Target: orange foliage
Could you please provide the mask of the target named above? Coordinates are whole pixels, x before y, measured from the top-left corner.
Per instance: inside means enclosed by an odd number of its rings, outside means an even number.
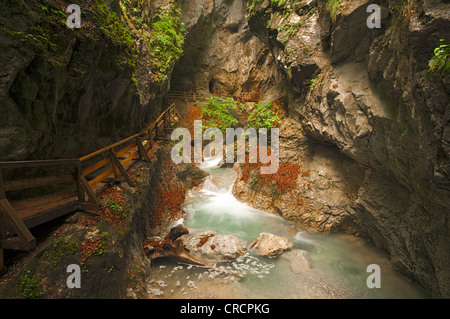
[[[258,184],[265,185],[269,185],[274,184],[277,186],[277,190],[283,191],[286,190],[293,190],[296,186],[297,180],[300,168],[298,164],[290,163],[279,163],[278,171],[274,174],[261,174],[260,169],[263,166],[267,166],[270,164],[263,164],[259,162],[255,163],[249,163],[247,155],[246,160],[242,167],[243,169],[241,177],[241,181],[248,182],[249,176],[252,171],[256,170],[256,175],[258,179]],[[268,148],[267,154],[271,155],[270,154],[270,148]],[[258,146],[258,155],[259,153],[259,148],[262,146]]]
[[[174,247],[175,245],[173,241],[166,237],[162,239],[148,238],[144,238],[143,245],[143,247],[150,246],[154,247],[154,252],[156,253],[160,253],[164,251],[165,247]]]
[[[185,199],[185,189],[181,188],[165,190],[158,188],[157,191],[158,200],[154,208],[151,223],[150,223],[152,227],[160,226],[163,220],[163,217],[168,215],[174,219],[182,217],[184,213],[181,206]]]
[[[180,127],[185,127],[189,129],[192,137],[193,133],[194,121],[200,119],[202,115],[202,111],[201,108],[193,104],[190,104],[186,106],[187,108],[187,112],[186,116],[181,119],[179,123]]]
[[[210,238],[214,236],[214,234],[210,234],[206,235],[203,235],[197,245],[197,248],[199,248],[203,246],[208,240]]]
[[[118,187],[106,186],[98,196],[99,201],[108,201],[98,210],[90,211],[90,218],[80,218],[78,223],[84,226],[90,226],[95,224],[100,221],[106,221],[110,223],[113,227],[120,226],[125,226],[126,224],[123,214],[112,206],[109,204],[113,202],[118,206],[123,207],[125,200],[121,194],[121,189]]]
[[[80,244],[82,245],[81,250],[81,261],[87,261],[91,259],[93,255],[97,253],[102,250],[103,246],[103,242],[99,238],[95,238],[93,239],[85,240]]]

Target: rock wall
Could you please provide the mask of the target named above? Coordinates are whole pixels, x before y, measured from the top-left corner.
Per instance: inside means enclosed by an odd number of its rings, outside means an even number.
[[[19,1],[6,3],[1,16],[0,44],[0,159],[70,157],[84,154],[119,137],[130,135],[161,111],[161,95],[170,88],[182,90],[193,89],[205,94],[236,96],[243,91],[262,91],[268,100],[283,97],[292,120],[282,135],[282,161],[301,164],[302,173],[297,180],[297,188],[275,199],[270,188],[252,195],[245,185],[237,184],[236,195],[256,205],[322,231],[345,231],[370,237],[375,244],[389,252],[394,267],[417,281],[436,297],[450,297],[449,221],[450,203],[450,167],[449,74],[428,74],[428,63],[441,37],[450,40],[449,3],[437,0],[409,1],[374,1],[382,6],[382,28],[369,30],[366,25],[368,0],[343,1],[336,12],[330,13],[325,0],[300,0],[293,9],[290,2],[279,6],[261,0],[249,13],[245,0],[199,0],[182,2],[183,21],[188,32],[184,47],[185,55],[175,67],[170,82],[156,83],[150,67],[151,59],[144,45],[140,42],[136,67],[126,44],[116,42],[105,24],[94,24],[95,9],[88,9],[83,17],[87,24],[80,30],[71,30],[62,24],[60,1]],[[161,7],[170,5],[173,1],[156,1],[142,10],[144,19],[150,18]],[[119,1],[111,0],[106,3],[113,12],[120,12]]]
[[[0,160],[44,159],[51,158],[70,158],[86,154],[119,139],[136,133],[160,113],[162,98],[168,83],[156,83],[150,67],[151,57],[141,37],[143,32],[149,32],[150,21],[158,9],[146,6],[145,2],[140,6],[141,20],[146,24],[139,31],[126,22],[118,0],[80,2],[82,29],[69,29],[66,25],[67,16],[65,11],[70,2],[64,1],[15,1],[4,4],[0,18]]]
[[[240,92],[259,91],[263,92],[270,91],[276,94],[279,89],[280,75],[269,49],[261,40],[252,33],[247,22],[247,9],[246,2],[238,0],[226,1],[198,0],[194,1],[185,1],[182,6],[183,19],[187,32],[183,56],[175,67],[171,83],[171,87],[176,90],[195,90],[204,96],[216,95],[221,96],[239,96]]]
[[[344,183],[340,191],[347,194],[338,195],[336,188],[327,188],[337,196],[328,196],[326,191],[315,190],[315,195],[325,208],[314,218],[330,223],[329,230],[352,230],[370,237],[375,244],[389,252],[394,267],[417,281],[436,297],[450,297],[449,240],[450,184],[449,123],[450,82],[448,74],[428,74],[428,63],[441,38],[450,39],[449,5],[441,1],[394,1],[381,1],[381,29],[368,29],[366,7],[374,1],[343,1],[334,16],[326,6],[326,1],[303,1],[294,9],[274,7],[265,1],[255,7],[250,23],[269,47],[289,88],[289,110],[292,117],[298,117],[303,129],[296,145],[284,145],[289,148],[303,150],[307,144],[314,149],[314,145],[331,144],[320,167],[312,168],[309,173],[320,177],[319,171],[327,172],[332,167],[342,182],[345,176],[355,176],[350,183]],[[341,227],[350,219],[336,219],[333,213],[339,205],[333,202],[337,198],[346,199],[340,203],[345,216],[350,217],[352,227]],[[312,212],[298,208],[299,220],[311,220],[302,216]],[[300,159],[310,167],[315,157],[304,156]],[[280,210],[281,214],[293,214],[295,208]]]

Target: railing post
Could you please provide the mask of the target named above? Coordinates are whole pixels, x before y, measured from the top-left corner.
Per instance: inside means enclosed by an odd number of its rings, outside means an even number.
[[[151,130],[149,129],[147,130],[148,138],[149,148],[150,150],[153,146],[153,141],[151,133]]]
[[[138,137],[136,137],[136,144],[138,148],[139,153],[142,160],[147,161],[145,162],[149,163],[151,162],[145,149],[143,145],[142,144],[142,140]]]
[[[6,239],[6,230],[4,222],[3,211],[2,207],[0,205],[0,272],[4,270],[5,267],[4,262],[4,255],[3,251],[4,251],[2,244],[2,241]],[[6,198],[6,194],[4,184],[2,173],[0,168],[0,200]]]
[[[85,203],[86,200],[85,195],[86,194],[84,190],[83,184],[81,179],[82,175],[81,161],[79,163],[75,165],[75,178],[77,186],[78,199],[78,203],[80,204]]]
[[[116,156],[112,148],[110,151],[110,156],[113,167],[114,167],[117,169],[128,184],[130,187],[134,187],[134,185],[128,175],[126,171],[121,164],[119,160]],[[115,169],[113,168],[113,172]]]
[[[167,118],[168,112],[165,112],[163,118],[163,128],[164,130],[167,126]]]
[[[4,182],[1,168],[0,170],[0,200],[6,198],[6,192],[4,184]]]
[[[120,178],[121,176],[121,174],[118,167],[116,159],[117,159],[116,154],[114,148],[110,150],[110,156],[111,160],[112,168],[114,175],[115,178]]]

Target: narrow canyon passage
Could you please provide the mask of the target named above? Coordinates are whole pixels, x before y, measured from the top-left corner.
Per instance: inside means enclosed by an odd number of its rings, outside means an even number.
[[[0,14],[0,298],[300,298],[450,298],[450,4],[448,0],[247,0],[100,0],[80,2],[78,12],[69,13],[69,0],[8,0]],[[186,149],[201,144],[192,140],[195,120],[203,120],[203,129],[218,128],[223,134],[228,129],[279,130],[279,170],[273,174],[261,174],[260,163],[225,163],[210,158],[199,165],[196,160],[176,164],[170,154],[177,142],[170,135],[177,127],[191,134]],[[195,248],[207,248],[212,255],[219,253],[217,238],[228,235],[243,248],[238,255],[221,262],[205,259],[212,269],[151,258],[148,253],[151,239],[167,236],[176,220],[200,240]],[[275,257],[262,256],[255,246],[262,233],[285,239],[292,247]],[[82,289],[67,287],[67,265],[80,265]],[[368,265],[379,265],[381,288],[368,288]],[[81,19],[79,27],[71,28],[71,19]],[[162,252],[162,244],[151,251]],[[61,168],[54,161],[65,163]]]
[[[178,221],[194,233],[211,230],[221,234],[233,235],[249,243],[263,231],[288,238],[293,244],[292,250],[287,251],[276,257],[261,256],[251,249],[246,254],[235,259],[216,263],[214,270],[186,264],[181,264],[162,259],[152,262],[152,269],[147,288],[148,298],[260,298],[266,299],[278,298],[428,298],[426,294],[402,275],[392,269],[387,254],[356,237],[339,234],[325,234],[303,230],[293,223],[278,216],[255,209],[237,200],[232,193],[232,187],[237,174],[230,168],[218,168],[219,159],[209,159],[198,166],[210,174],[202,185],[190,190],[183,207],[188,213],[187,217]],[[365,271],[369,264],[378,264],[381,270],[381,288],[368,289],[366,279],[370,274]],[[307,251],[308,261],[300,261],[295,258],[297,251]]]

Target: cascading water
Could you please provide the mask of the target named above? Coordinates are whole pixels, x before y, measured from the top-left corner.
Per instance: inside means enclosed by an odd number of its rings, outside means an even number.
[[[192,266],[180,265],[166,261],[156,261],[148,290],[152,297],[173,298],[342,298],[425,298],[423,291],[393,270],[385,254],[359,239],[342,235],[331,235],[304,231],[294,224],[279,217],[253,208],[246,204],[238,201],[231,193],[236,176],[234,170],[227,168],[216,168],[220,160],[216,158],[204,162],[198,167],[210,173],[201,187],[190,190],[184,208],[188,215],[185,220],[180,221],[189,229],[211,230],[224,234],[230,234],[248,242],[253,241],[262,231],[285,237],[294,243],[293,251],[304,250],[308,252],[312,268],[302,272],[294,272],[292,261],[288,252],[274,258],[260,256],[251,251],[246,255],[235,260],[216,265],[216,270],[207,270]],[[367,266],[371,264],[378,264],[381,270],[381,288],[368,288],[366,282],[368,275]],[[232,272],[241,274],[243,278],[234,277]]]

